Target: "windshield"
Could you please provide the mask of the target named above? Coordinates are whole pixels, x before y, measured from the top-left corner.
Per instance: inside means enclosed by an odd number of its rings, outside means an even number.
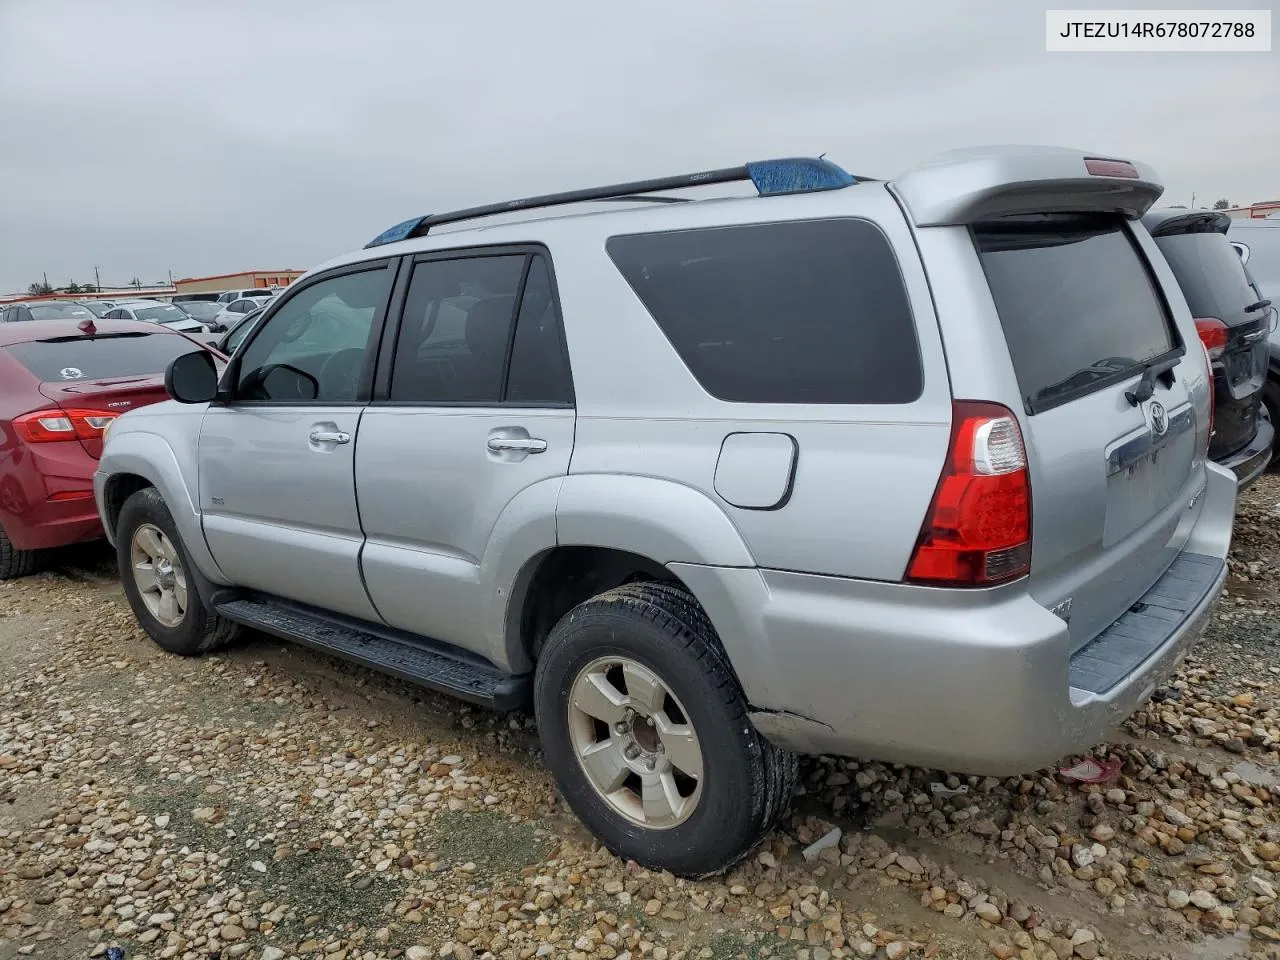
[[[106,312],[111,308],[97,302],[85,302],[80,305],[93,313],[96,317],[100,318],[104,317]]]
[[[185,311],[190,316],[202,319],[211,318],[220,312],[221,307],[217,303],[202,301],[186,301],[181,304],[181,309]]]
[[[133,310],[137,319],[169,324],[185,321],[191,318],[179,308],[172,305],[164,305],[160,306],[139,308]]]
[[[31,304],[29,308],[33,319],[37,320],[58,319],[93,319],[95,315],[83,306],[73,303],[60,302],[56,303]]]

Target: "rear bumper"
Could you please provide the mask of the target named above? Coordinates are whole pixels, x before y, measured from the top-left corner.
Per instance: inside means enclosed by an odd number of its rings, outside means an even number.
[[[24,550],[46,549],[94,540],[102,536],[102,528],[93,495],[91,478],[95,463],[77,443],[40,445],[46,449],[30,451],[19,461],[0,462],[0,523],[16,548]]]
[[[1255,435],[1245,447],[1228,456],[1215,461],[1221,466],[1232,471],[1237,478],[1238,488],[1242,491],[1246,489],[1264,473],[1269,465],[1273,455],[1274,427],[1264,405],[1259,410]]]
[[[982,591],[945,590],[790,573],[671,565],[702,601],[721,636],[752,704],[754,726],[775,743],[800,752],[848,755],[1000,777],[1034,770],[1099,743],[1173,672],[1203,629],[1224,581],[1236,495],[1235,477],[1211,465],[1198,514],[1188,510],[1190,533],[1180,559],[1212,569],[1188,590],[1162,636],[1150,636],[1122,677],[1100,693],[1074,686],[1081,664],[1074,664],[1066,624],[1030,597],[1022,584]],[[1163,579],[1145,599],[1165,603],[1170,584]],[[1113,630],[1125,634],[1124,617]]]

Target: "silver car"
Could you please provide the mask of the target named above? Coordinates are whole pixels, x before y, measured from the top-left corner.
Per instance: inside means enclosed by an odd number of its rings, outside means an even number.
[[[126,414],[111,427],[94,486],[137,620],[163,649],[197,655],[253,627],[497,709],[533,705],[547,762],[576,814],[619,856],[690,877],[720,871],[744,856],[785,811],[797,777],[796,752],[828,752],[994,775],[1026,772],[1093,745],[1151,695],[1198,637],[1225,577],[1237,481],[1205,457],[1211,428],[1209,362],[1174,276],[1139,219],[1163,190],[1148,166],[1064,149],[1014,147],[952,152],[887,182],[852,176],[825,159],[773,161],[411,219],[296,281],[267,308],[220,377],[205,353],[178,358],[167,372],[171,401]],[[756,195],[680,200],[681,187],[748,183]]]

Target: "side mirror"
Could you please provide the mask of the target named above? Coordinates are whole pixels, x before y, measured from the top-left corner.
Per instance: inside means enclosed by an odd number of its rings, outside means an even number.
[[[212,355],[203,349],[179,356],[170,362],[165,374],[165,387],[170,397],[181,403],[192,404],[211,402],[216,396],[218,388],[218,375]]]

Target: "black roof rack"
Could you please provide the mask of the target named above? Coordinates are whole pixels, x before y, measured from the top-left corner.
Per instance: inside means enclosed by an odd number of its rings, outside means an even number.
[[[656,202],[680,202],[683,198],[643,197],[656,191],[688,188],[731,182],[752,181],[761,196],[814,192],[842,188],[860,180],[824,158],[790,158],[753,162],[740,166],[641,181],[637,181],[545,195],[468,208],[456,211],[413,218],[393,226],[368,243],[366,248],[426,235],[432,227],[506,213],[591,201],[633,199],[650,199]]]

